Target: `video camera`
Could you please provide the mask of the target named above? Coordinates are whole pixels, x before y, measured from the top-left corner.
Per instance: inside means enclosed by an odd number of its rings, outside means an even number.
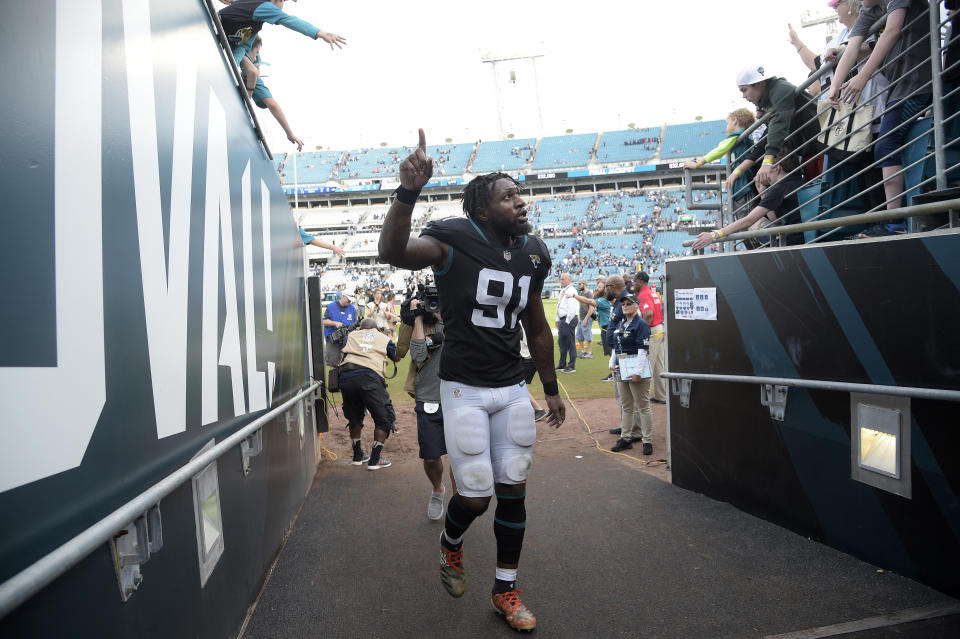
[[[412,289],[407,292],[405,300],[401,306],[401,321],[412,326],[416,317],[421,315],[427,317],[440,310],[437,287],[433,285],[418,284],[416,293]],[[419,303],[417,307],[411,311],[410,306],[410,302],[415,298]]]

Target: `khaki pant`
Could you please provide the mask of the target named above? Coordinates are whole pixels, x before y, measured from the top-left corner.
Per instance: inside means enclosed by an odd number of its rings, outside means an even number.
[[[650,407],[649,396],[651,384],[651,378],[645,378],[637,382],[617,382],[621,406],[621,438],[628,440],[639,435],[644,443],[652,443],[653,425],[652,412]],[[639,414],[639,420],[634,417]],[[639,421],[639,429],[636,422]]]
[[[664,372],[665,356],[665,331],[663,323],[651,328],[649,352],[649,356],[652,380],[651,396],[658,400],[665,401],[667,397],[666,380],[659,375]]]

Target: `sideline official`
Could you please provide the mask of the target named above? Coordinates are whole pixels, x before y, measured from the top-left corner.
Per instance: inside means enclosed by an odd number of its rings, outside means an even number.
[[[361,465],[366,461],[368,470],[376,470],[390,466],[391,462],[382,456],[383,445],[394,427],[396,416],[386,385],[385,372],[388,360],[397,361],[396,346],[390,339],[376,328],[376,320],[366,317],[360,324],[360,328],[350,333],[343,349],[344,358],[340,366],[339,382],[343,401],[343,412],[347,420],[353,447],[353,465]],[[374,422],[374,440],[371,454],[367,457],[361,447],[361,436],[365,411],[369,412]]]

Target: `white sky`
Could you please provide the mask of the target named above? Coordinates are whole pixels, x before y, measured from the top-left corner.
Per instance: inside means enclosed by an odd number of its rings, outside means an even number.
[[[588,2],[524,0],[461,3],[426,0],[406,4],[373,0],[358,3],[305,0],[285,3],[285,11],[347,38],[346,48],[332,52],[324,41],[313,41],[283,27],[263,25],[265,81],[308,151],[318,146],[339,150],[368,146],[416,144],[416,128],[425,128],[428,144],[500,139],[494,82],[490,65],[480,62],[481,50],[499,54],[540,43],[544,57],[537,63],[543,130],[512,131],[518,138],[563,134],[567,128],[583,133],[623,129],[631,122],[641,126],[691,122],[699,115],[708,120],[721,119],[733,108],[749,105],[740,98],[734,76],[746,64],[757,63],[797,84],[808,75],[786,34],[788,21],[815,52],[823,48],[825,28],[800,28],[801,14],[808,11],[829,15],[825,0],[694,0],[666,2],[607,0]],[[268,112],[257,110],[271,149],[280,153],[295,150]]]

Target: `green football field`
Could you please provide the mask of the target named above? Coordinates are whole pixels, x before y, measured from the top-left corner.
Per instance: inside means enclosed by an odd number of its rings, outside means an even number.
[[[612,383],[600,381],[608,374],[607,363],[609,358],[602,356],[602,348],[599,341],[599,334],[594,334],[594,359],[577,359],[576,372],[567,374],[557,371],[558,382],[562,385],[561,397],[569,396],[573,399],[584,399],[613,397]],[[397,376],[387,382],[392,400],[396,403],[412,405],[414,400],[402,389],[411,362],[408,354],[404,359],[397,363]],[[556,299],[543,300],[546,318],[549,324],[553,326],[557,303]],[[530,385],[532,394],[539,399],[543,397],[543,390],[538,375]],[[554,367],[558,362],[559,351],[556,346],[556,337],[554,337]],[[388,372],[392,372],[392,366],[388,366]],[[596,321],[592,327],[597,328]]]

